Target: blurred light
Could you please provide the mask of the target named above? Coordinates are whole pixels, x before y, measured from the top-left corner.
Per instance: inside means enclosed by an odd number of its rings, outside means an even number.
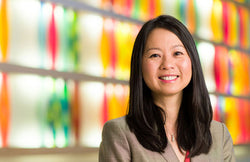
[[[180,19],[180,14],[178,12],[178,7],[180,6],[179,4],[180,2],[173,0],[166,0],[162,1],[163,12],[164,10],[166,13],[175,17],[178,19]]]
[[[55,91],[59,93],[60,95],[63,90],[64,88],[64,83],[65,81],[63,79],[59,78],[55,80]]]
[[[17,138],[12,138],[11,145],[11,147],[31,148],[37,148],[41,147],[41,138],[39,134],[38,135],[39,130],[31,125],[28,124],[24,127],[20,126],[17,134],[16,135]]]
[[[9,75],[10,86],[10,90],[11,104],[12,117],[10,123],[13,125],[10,127],[9,142],[9,146],[28,148],[36,148],[41,147],[42,141],[40,130],[40,122],[37,116],[37,106],[38,102],[41,98],[41,88],[43,83],[40,76],[32,75]]]
[[[108,18],[104,21],[104,25],[105,29],[109,31],[113,29],[114,27],[114,21],[113,23],[112,19]]]
[[[55,14],[56,19],[59,19],[63,17],[64,11],[63,7],[57,5],[55,8],[54,12]]]
[[[72,10],[68,9],[67,12],[69,18],[69,22],[73,22],[74,20],[74,16],[75,12]]]
[[[56,139],[55,144],[56,142],[56,147],[62,148],[65,147],[66,141],[66,139],[65,139],[63,131],[58,131],[57,135],[55,141]]]
[[[3,78],[3,74],[2,76],[3,73],[0,73],[0,91],[1,89],[2,82]]]
[[[104,85],[103,83],[93,82],[86,82],[81,84],[81,94],[82,100],[81,98],[82,103],[81,106],[85,108],[81,110],[82,121],[81,119],[81,136],[80,140],[82,145],[90,147],[98,147],[100,143],[101,139],[102,121],[101,116],[103,103],[104,89]]]
[[[103,20],[101,16],[92,14],[87,14],[86,16],[85,14],[82,20],[83,25],[85,29],[86,30],[91,33],[91,34],[96,35],[96,30],[99,31],[103,24]]]
[[[201,0],[196,0],[196,4],[198,12],[198,15],[197,13],[199,20],[198,19],[199,24],[198,26],[198,30],[197,34],[201,37],[207,39],[211,39],[212,37],[212,31],[210,23],[212,8],[213,4],[213,0],[205,0],[207,1]]]
[[[41,83],[42,83],[41,77],[40,76],[32,75],[27,75],[24,74],[16,76],[15,81],[16,79],[16,85],[15,87],[16,91],[21,92],[25,92],[26,95],[32,97],[31,99],[30,97],[31,100],[36,98],[32,98],[35,97],[37,95],[37,91],[39,91]],[[28,86],[29,88],[26,87]]]
[[[52,9],[52,5],[49,3],[45,3],[42,9],[43,11],[42,10],[43,14],[45,14],[46,19],[47,18],[51,17]]]
[[[37,36],[37,32],[40,8],[40,1],[30,0],[25,1],[25,3],[22,1],[17,1],[17,0],[13,2],[10,1],[10,17],[9,17],[11,33],[10,36],[10,42],[11,46],[9,55],[8,60],[9,60],[13,63],[17,63],[22,64],[26,66],[38,67],[40,64],[40,58],[38,52]]]
[[[202,13],[209,13],[211,10],[213,4],[213,0],[204,0],[206,1],[202,0],[196,0],[197,8],[199,8]]]
[[[116,96],[121,97],[124,95],[125,91],[122,85],[118,84],[114,86],[116,87],[115,88],[114,92]]]
[[[215,106],[216,108],[217,101],[217,97],[214,95],[210,94],[209,97],[210,97],[211,105],[214,113]]]
[[[85,137],[86,139],[85,141],[85,145],[88,147],[99,147],[99,146],[101,142],[101,134],[99,130],[95,129],[91,129],[91,131],[90,129]]]
[[[223,39],[223,33],[222,20],[223,22],[222,17],[222,2],[219,0],[214,0],[212,9],[211,18],[211,27],[213,35],[213,40],[216,42],[221,42]]]
[[[120,30],[122,34],[126,35],[130,34],[131,30],[130,24],[122,22],[121,24],[121,22],[119,23],[118,24],[119,32]]]
[[[96,102],[95,98],[96,97],[97,98],[99,98],[103,96],[103,95],[104,94],[100,93],[104,91],[104,87],[103,83],[95,82],[90,82],[86,83],[83,84],[85,84],[84,88],[85,86],[85,90],[88,95],[89,93],[89,96],[86,96],[88,100],[90,100],[94,102]],[[94,97],[92,96],[96,96]]]
[[[82,1],[96,7],[100,7],[102,2],[102,0],[80,0]]]
[[[47,130],[45,132],[44,139],[44,143],[45,147],[50,148],[54,147],[54,141],[53,136],[51,131]]]
[[[110,96],[114,93],[114,88],[113,84],[107,84],[106,89],[107,95]]]
[[[205,42],[201,42],[197,44],[197,47],[201,61],[202,65],[203,72],[205,79],[207,87],[210,92],[214,92],[216,88],[216,86],[214,76],[214,63],[215,49],[213,45],[213,44]]]
[[[44,85],[46,85],[46,90],[48,91],[48,95],[49,94],[53,93],[54,89],[53,86],[54,88],[53,82],[54,84],[54,78],[49,77],[45,77],[44,80]]]
[[[81,68],[84,73],[96,76],[100,76],[103,72],[103,69],[100,57],[99,58],[100,53],[99,48],[100,50],[100,43],[102,32],[103,23],[103,19],[101,16],[92,14],[79,14],[79,24],[80,28],[79,35],[80,38],[79,45],[80,50],[79,50],[82,55],[80,57],[81,60],[80,63]]]
[[[221,14],[222,12],[222,4],[220,0],[214,0],[214,4],[213,8],[214,6],[215,15]]]
[[[0,147],[2,147],[2,141],[1,139],[0,142]],[[2,139],[1,132],[0,130],[0,138]]]

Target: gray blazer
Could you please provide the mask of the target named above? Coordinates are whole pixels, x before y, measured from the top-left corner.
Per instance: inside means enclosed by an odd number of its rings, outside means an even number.
[[[179,162],[179,161],[173,149],[169,143],[165,149],[165,152],[163,153],[154,152],[144,148],[138,141],[135,135],[130,131],[128,126],[125,120],[125,117],[115,119],[111,120],[105,123],[102,134],[102,141],[100,145],[99,152],[99,162],[161,162]],[[191,158],[191,162],[223,162],[221,161],[234,162],[235,159],[232,140],[227,128],[223,123],[212,121],[210,130],[212,135],[213,143],[211,148],[208,154],[202,154]]]

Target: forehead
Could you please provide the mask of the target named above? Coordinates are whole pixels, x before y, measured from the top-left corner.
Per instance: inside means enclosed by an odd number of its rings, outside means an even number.
[[[175,33],[172,32],[166,29],[162,28],[155,28],[150,32],[146,41],[145,47],[145,51],[147,48],[160,47],[168,48],[175,47],[183,47],[184,49],[184,46],[182,42]]]
[[[174,42],[182,44],[181,40],[180,40],[176,34],[166,29],[162,28],[156,28],[152,30],[149,34],[146,41],[146,45],[148,43],[152,43],[156,42],[157,43],[165,41],[171,43],[169,42]]]

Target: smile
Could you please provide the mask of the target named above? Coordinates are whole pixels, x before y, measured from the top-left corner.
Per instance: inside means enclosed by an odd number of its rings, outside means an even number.
[[[176,76],[165,76],[159,77],[159,79],[169,81],[177,79],[179,76],[178,75]]]

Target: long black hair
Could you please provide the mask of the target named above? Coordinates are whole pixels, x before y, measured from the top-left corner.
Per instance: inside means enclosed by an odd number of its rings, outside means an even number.
[[[164,123],[166,119],[166,116],[163,109],[155,105],[151,95],[151,91],[144,82],[142,74],[142,58],[148,36],[153,29],[158,28],[162,28],[173,32],[182,42],[188,53],[192,63],[192,77],[190,83],[184,88],[182,101],[177,120],[177,141],[179,149],[185,150],[190,152],[189,156],[192,157],[204,153],[208,153],[212,143],[212,139],[210,129],[210,125],[212,118],[212,109],[208,92],[205,82],[196,46],[191,34],[185,26],[180,21],[173,17],[168,15],[162,15],[154,19],[150,20],[143,25],[136,38],[133,49],[131,61],[130,82],[129,110],[126,119],[128,125],[130,129],[136,136],[141,145],[152,151],[163,152],[166,147],[168,142],[164,127]]]

